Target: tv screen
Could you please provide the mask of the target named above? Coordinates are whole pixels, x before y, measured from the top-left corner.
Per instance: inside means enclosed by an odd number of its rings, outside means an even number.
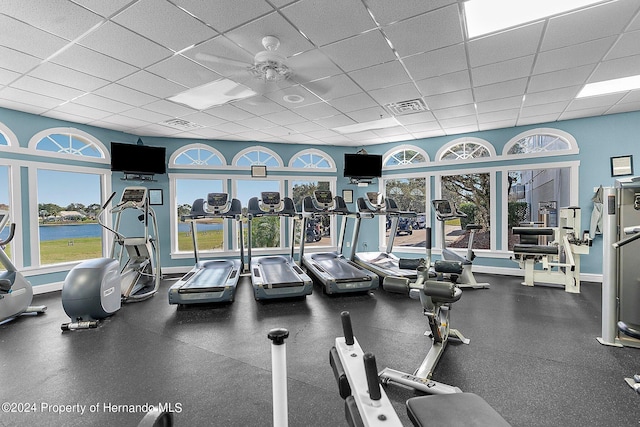
[[[111,171],[119,171],[127,173],[148,174],[162,174],[166,173],[166,151],[165,147],[158,147],[142,145],[111,142]]]
[[[345,153],[344,158],[344,177],[355,178],[368,178],[381,177],[382,173],[382,155],[358,154],[351,154]]]

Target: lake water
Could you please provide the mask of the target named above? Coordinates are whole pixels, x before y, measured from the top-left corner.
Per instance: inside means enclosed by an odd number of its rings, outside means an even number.
[[[41,241],[45,241],[89,237],[101,237],[101,226],[96,223],[91,223],[89,224],[65,225],[43,225],[39,226],[40,238]],[[198,231],[221,230],[222,228],[222,224],[198,224]],[[178,223],[178,232],[186,232],[190,231],[190,225],[185,223]]]

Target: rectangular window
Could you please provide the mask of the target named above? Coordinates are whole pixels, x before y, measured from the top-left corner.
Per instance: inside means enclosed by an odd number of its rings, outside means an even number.
[[[177,202],[177,243],[178,251],[193,251],[193,241],[191,233],[191,226],[189,221],[182,221],[182,216],[189,215],[194,201],[198,199],[204,199],[206,200],[208,193],[220,192],[224,192],[223,180],[207,179],[185,179],[177,178],[175,182],[176,193],[175,198]],[[196,227],[197,233],[197,239],[199,251],[220,251],[225,249],[225,241],[224,223],[229,221],[219,218],[214,218],[205,220],[199,220]]]
[[[40,265],[47,265],[102,257],[102,229],[96,219],[101,207],[101,174],[71,172],[37,169],[37,191],[38,205]]]
[[[447,247],[456,248],[467,248],[470,233],[466,229],[467,224],[478,224],[483,228],[476,231],[473,245],[474,249],[490,249],[492,232],[490,220],[491,216],[490,208],[491,202],[490,173],[471,173],[467,174],[447,175],[441,176],[441,197],[450,201],[451,205],[455,204],[456,209],[466,215],[466,217],[445,221],[444,236]]]
[[[426,226],[426,216],[425,212],[426,202],[426,179],[422,177],[418,178],[391,179],[385,180],[385,187],[386,197],[394,200],[401,211],[407,211],[416,213],[416,218],[400,217],[394,240],[394,246],[413,247],[424,247],[426,243],[426,235],[424,230]],[[386,236],[387,242],[390,236],[391,217],[387,217],[385,222]]]
[[[304,234],[305,242],[305,247],[322,246],[330,246],[332,242],[331,237],[331,216],[327,215],[320,215],[319,217],[308,220],[307,227]],[[313,197],[315,190],[330,190],[330,182],[326,181],[292,181],[292,198],[298,212],[302,212],[302,205],[303,199],[307,196]],[[300,233],[301,223],[297,221],[295,233],[295,243],[297,246],[300,242]]]
[[[281,246],[281,226],[282,222],[279,217],[275,216],[264,216],[266,217],[254,218],[252,222],[252,248],[276,248]],[[268,191],[280,191],[283,198],[280,181],[272,180],[236,180],[236,196],[241,202],[243,207],[247,207],[249,199],[256,197],[260,198],[261,192]],[[248,234],[246,231],[246,222],[243,234],[246,247]]]
[[[510,170],[507,173],[508,230],[508,250],[513,250],[513,245],[519,243],[518,236],[513,235],[512,228],[519,226],[529,226],[556,227],[558,223],[558,212],[561,207],[570,206],[571,167],[557,168]]]

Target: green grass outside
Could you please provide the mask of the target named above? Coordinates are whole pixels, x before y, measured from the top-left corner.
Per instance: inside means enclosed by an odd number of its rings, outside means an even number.
[[[197,235],[199,251],[210,250],[219,250],[223,249],[223,230],[210,230],[208,231],[199,231]],[[190,232],[180,232],[178,235],[178,249],[181,251],[193,251],[192,237]]]
[[[102,257],[102,243],[100,237],[86,237],[84,238],[62,239],[40,242],[40,256],[42,265],[60,263],[81,260],[96,258]]]

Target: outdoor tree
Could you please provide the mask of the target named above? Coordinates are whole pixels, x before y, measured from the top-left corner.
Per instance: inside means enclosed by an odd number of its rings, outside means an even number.
[[[479,224],[488,230],[490,223],[490,175],[487,173],[470,174],[450,175],[442,177],[442,194],[443,198],[448,199],[454,203],[460,209],[464,211],[462,207],[465,204],[470,204],[475,214],[475,218],[469,219]]]

